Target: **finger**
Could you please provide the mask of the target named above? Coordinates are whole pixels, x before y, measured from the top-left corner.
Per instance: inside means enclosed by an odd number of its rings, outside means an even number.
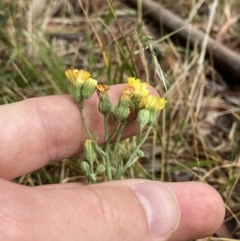
[[[172,241],[176,240],[181,241],[192,240],[209,236],[216,232],[223,222],[225,214],[225,207],[222,199],[218,192],[209,185],[203,183],[195,182],[190,182],[186,183],[169,183],[168,185],[174,192],[178,200],[181,213],[181,220],[178,228],[171,238],[170,240]]]
[[[189,183],[177,183],[165,184],[158,182],[135,180],[127,180],[82,187],[75,185],[64,188],[64,185],[58,185],[62,188],[31,188],[0,180],[0,214],[1,218],[0,233],[0,240],[16,240],[20,241],[41,240],[50,240],[55,241],[70,240],[74,241],[89,240],[98,240],[153,241],[159,240],[163,241],[168,240],[189,240],[203,237],[211,234],[215,232],[222,222],[224,217],[224,205],[222,200],[218,193],[212,188],[204,184],[195,182]]]
[[[209,185],[204,183],[198,182],[180,182],[178,183],[165,183],[173,192],[178,202],[180,214],[180,220],[178,226],[174,232],[169,235],[167,240],[172,241],[176,240],[181,241],[186,241],[206,237],[211,235],[215,233],[223,222],[225,215],[225,206],[221,197],[218,192]],[[122,186],[126,181],[126,185],[135,184],[137,180],[125,180],[117,183],[111,182],[105,183],[102,185],[118,186],[118,185]],[[169,201],[167,198],[165,201]],[[167,212],[170,210],[164,210]]]
[[[83,144],[87,137],[83,127],[78,107],[71,96],[50,96],[30,99],[12,104],[1,106],[0,111],[1,140],[0,145],[0,177],[10,179],[37,169],[45,165],[51,161],[62,160],[83,151]],[[104,139],[103,117],[98,110],[98,98],[96,94],[85,102],[84,109],[86,121],[93,136],[99,143],[103,143]],[[110,88],[109,92],[109,96],[113,104],[117,104],[121,92],[124,85],[115,85]],[[129,137],[137,133],[138,127],[137,122],[131,122],[124,130],[123,138]],[[150,87],[151,93],[157,95],[156,91]]]

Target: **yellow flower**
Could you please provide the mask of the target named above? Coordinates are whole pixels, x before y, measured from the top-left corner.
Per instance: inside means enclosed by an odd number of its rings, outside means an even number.
[[[138,97],[143,97],[148,95],[149,91],[147,88],[148,84],[145,82],[140,82],[140,79],[137,79],[133,77],[129,77],[128,80],[128,86],[133,87],[134,89],[133,96]]]
[[[67,77],[72,84],[82,84],[86,82],[86,81],[90,78],[91,74],[84,70],[73,69],[73,70],[68,69],[65,73]]]
[[[149,119],[147,124],[151,126],[154,125],[155,122],[157,117],[157,112],[164,108],[167,101],[163,98],[161,98],[154,96],[149,95],[142,98],[138,106],[139,110],[140,110],[139,113],[143,110],[148,110],[150,114]],[[142,129],[143,124],[145,124],[147,120],[140,120],[139,118],[142,118],[142,116],[138,116],[140,121],[138,121]],[[139,122],[141,121],[145,123],[143,123]]]
[[[159,111],[165,107],[165,105],[167,102],[164,98],[160,98],[155,96],[149,95],[144,97],[143,97],[141,101],[140,106],[142,108],[148,109],[148,110],[156,112]]]
[[[98,108],[100,112],[101,113],[105,115],[106,114],[108,114],[112,112],[112,107],[113,109],[111,102],[107,93],[109,89],[109,86],[107,85],[103,85],[99,84],[95,87],[97,88],[97,93],[99,97],[99,104]]]
[[[134,88],[130,86],[125,86],[123,90],[122,91],[121,100],[124,102],[128,102],[130,101],[132,96],[133,96],[134,90]]]
[[[73,70],[68,69],[65,73],[71,84],[72,89],[72,93],[75,100],[80,103],[81,102],[91,97],[95,91],[96,89],[97,81],[91,78],[91,74],[84,70],[73,69]]]
[[[109,89],[109,86],[107,85],[98,84],[96,87],[97,88],[97,92],[100,94],[106,94]]]
[[[132,100],[131,99],[133,95],[134,92],[134,88],[130,86],[125,86],[122,91],[122,92],[118,105],[115,107],[114,112],[115,117],[116,117],[121,120],[127,118],[130,112],[130,110],[129,108]]]

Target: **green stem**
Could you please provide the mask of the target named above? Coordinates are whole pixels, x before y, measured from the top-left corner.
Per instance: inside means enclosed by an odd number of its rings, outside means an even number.
[[[112,181],[112,168],[110,160],[110,145],[108,141],[109,135],[109,126],[108,124],[109,114],[105,114],[104,117],[104,122],[105,138],[105,158],[106,162],[107,176],[109,181]]]
[[[127,122],[126,120],[123,124],[122,122],[122,125],[119,131],[118,132],[116,141],[114,145],[114,147],[113,156],[116,157],[117,155],[117,153],[119,146],[120,141],[122,136],[123,130],[127,123]]]
[[[109,120],[109,114],[104,114],[104,123],[105,137],[105,142],[107,142],[108,141],[109,131],[108,118]]]
[[[136,155],[140,148],[143,144],[147,138],[153,126],[151,125],[149,125],[144,137],[143,138],[137,145],[133,152],[129,158],[126,164],[123,168],[121,172],[118,173],[120,173],[117,178],[118,180],[124,172],[136,161],[133,159],[137,159],[136,156]]]
[[[93,163],[94,162],[89,162],[90,164],[90,174],[94,174]]]
[[[109,137],[107,141],[108,142],[110,143],[116,134],[119,129],[119,128],[121,124],[121,122],[118,118],[117,123],[114,129],[114,130],[110,136]]]
[[[122,129],[120,131],[119,128],[121,125],[121,120],[117,119],[117,122],[111,135],[109,136],[107,135],[105,139],[106,139],[106,148],[110,148],[110,144],[113,139],[117,133],[118,130],[118,133],[121,133]],[[118,139],[117,137],[117,141],[114,145],[114,149],[112,157],[116,157],[116,150],[118,146],[119,140],[121,136]],[[111,151],[110,150],[106,150],[105,148],[105,152],[107,153]],[[111,177],[112,179],[112,174]],[[110,155],[109,156],[110,158]]]
[[[78,105],[80,112],[84,128],[89,138],[91,139],[92,143],[95,143],[96,150],[100,153],[101,156],[105,157],[106,154],[104,152],[97,144],[95,140],[93,138],[87,126],[86,121],[84,116],[83,107],[83,102],[79,103],[78,104]]]
[[[144,128],[140,128],[140,131],[138,135],[137,136],[137,141],[136,139],[137,146],[140,142],[142,137],[143,129]]]

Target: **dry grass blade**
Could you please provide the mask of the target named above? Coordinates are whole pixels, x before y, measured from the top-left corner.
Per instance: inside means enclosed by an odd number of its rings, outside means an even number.
[[[198,43],[201,47],[204,42],[205,34],[200,31],[192,26],[188,24],[181,19],[166,9],[162,7],[157,3],[153,1],[143,1],[142,4],[143,11],[146,13],[149,18],[153,20],[168,31],[175,31],[181,29],[176,34],[179,38],[179,39],[185,43],[189,41],[192,45],[196,45]],[[238,67],[240,64],[240,58],[237,54],[232,51],[211,38],[209,38],[207,45],[207,52],[211,59],[212,57],[216,68],[223,76],[229,85],[236,86],[240,85],[239,81],[240,77],[240,68]],[[138,0],[130,0],[126,2],[135,7],[137,7]]]

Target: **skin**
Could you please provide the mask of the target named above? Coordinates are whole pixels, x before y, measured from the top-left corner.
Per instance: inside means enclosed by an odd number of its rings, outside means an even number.
[[[14,178],[40,168],[51,162],[61,160],[82,152],[82,147],[86,137],[78,108],[71,96],[60,96],[56,95],[25,100],[20,102],[1,106],[0,111],[1,140],[0,145],[0,240],[12,241],[49,240],[55,241],[68,240],[127,240],[131,241],[138,240],[189,240],[209,236],[217,230],[223,221],[225,211],[223,202],[220,196],[211,186],[199,182],[167,183],[168,187],[175,193],[181,215],[179,224],[175,231],[167,237],[157,239],[150,235],[145,214],[141,205],[136,205],[136,196],[133,192],[131,187],[139,182],[139,180],[130,180],[118,181],[87,186],[77,183],[58,184],[35,187],[22,186],[8,181]],[[95,94],[85,105],[85,117],[93,135],[98,138],[99,143],[103,143],[103,132],[101,115],[97,112],[98,99]],[[110,88],[109,95],[112,103],[116,105],[124,85],[117,85]],[[123,137],[127,138],[139,132],[137,123],[131,123],[125,130]],[[151,94],[157,95],[156,91],[150,87]]]

